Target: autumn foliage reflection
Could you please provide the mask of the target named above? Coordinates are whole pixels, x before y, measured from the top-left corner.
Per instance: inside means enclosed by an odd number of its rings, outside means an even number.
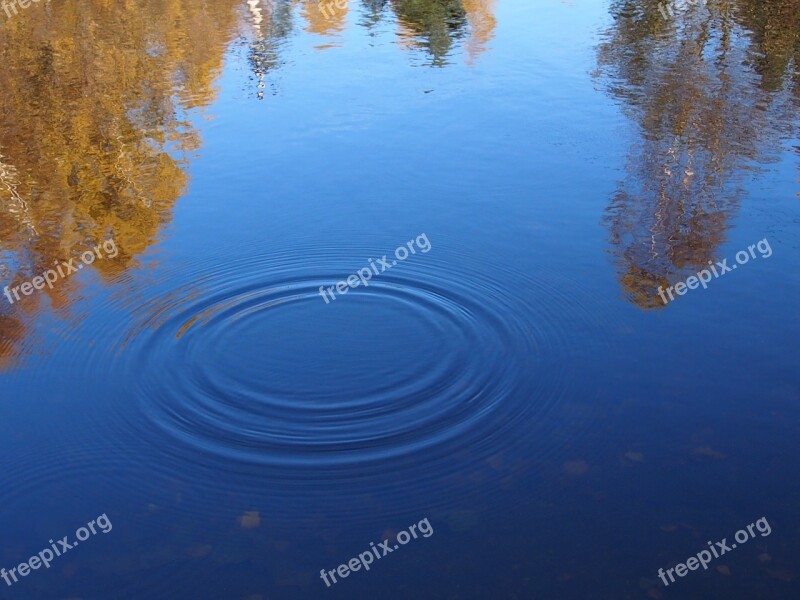
[[[180,0],[125,2],[88,1],[77,3],[55,2],[31,7],[23,16],[2,23],[0,30],[0,55],[3,59],[0,81],[0,261],[13,279],[3,278],[5,284],[18,282],[50,267],[55,260],[66,260],[106,239],[114,239],[121,252],[115,261],[100,261],[92,268],[105,278],[112,275],[152,244],[186,186],[185,157],[199,146],[198,133],[188,124],[187,111],[207,106],[214,98],[213,82],[221,68],[223,52],[235,29],[237,17],[233,0],[222,0],[207,4]],[[65,308],[76,283],[68,280],[21,303],[21,310],[35,312],[46,295],[56,310]],[[0,317],[0,357],[10,357],[23,336],[20,317]]]
[[[770,162],[781,141],[795,127],[800,83],[796,67],[800,45],[800,5],[794,0],[736,0],[732,2],[709,0],[667,21],[659,13],[657,0],[619,1],[612,5],[613,24],[598,49],[599,73],[609,94],[620,100],[638,127],[640,138],[629,155],[628,173],[611,200],[606,217],[623,289],[632,301],[645,309],[663,305],[655,291],[704,267],[716,254],[742,197],[741,178],[752,175],[754,163]]]
[[[192,114],[205,110],[215,99],[215,81],[221,72],[225,53],[237,39],[247,44],[247,59],[260,99],[270,87],[270,73],[282,65],[282,53],[292,33],[301,30],[326,39],[318,48],[335,47],[330,39],[342,32],[356,6],[366,18],[356,25],[368,28],[389,19],[400,32],[400,46],[426,51],[433,65],[444,65],[456,42],[466,38],[469,58],[473,61],[493,38],[492,0],[360,0],[353,0],[327,20],[314,0],[219,0],[193,3],[186,0],[151,0],[111,2],[88,0],[81,2],[55,2],[33,5],[16,19],[0,21],[0,91],[0,284],[13,286],[49,268],[55,260],[65,261],[103,240],[114,239],[120,251],[116,260],[99,262],[91,268],[106,280],[120,273],[155,242],[188,184],[187,160],[200,149],[201,139],[190,121]],[[25,337],[25,315],[32,318],[46,303],[65,314],[76,291],[77,280],[68,280],[25,299],[14,311],[0,305],[0,361],[14,356]]]

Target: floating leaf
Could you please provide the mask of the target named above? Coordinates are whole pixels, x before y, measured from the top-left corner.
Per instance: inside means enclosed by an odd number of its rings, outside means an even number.
[[[702,448],[697,448],[693,451],[693,455],[699,456],[703,456],[718,459],[725,459],[726,455],[722,453],[712,449],[708,447],[700,447]]]
[[[187,555],[192,558],[201,558],[206,556],[211,553],[213,547],[208,544],[200,544],[193,546],[187,550]]]
[[[582,475],[588,471],[588,466],[586,462],[582,460],[578,460],[576,461],[571,461],[564,464],[564,470],[568,473],[572,475]]]
[[[258,511],[248,511],[250,512],[245,512],[245,514],[239,517],[238,520],[242,528],[250,529],[251,528],[256,528],[260,527],[260,515]]]

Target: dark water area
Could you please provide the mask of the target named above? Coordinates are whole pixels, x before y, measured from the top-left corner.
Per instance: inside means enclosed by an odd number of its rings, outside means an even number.
[[[54,0],[0,10],[0,569],[0,599],[46,600],[521,599],[794,599],[800,597],[800,375],[798,369],[800,270],[800,4],[795,0],[707,0],[695,3],[480,0],[294,0],[115,2]]]

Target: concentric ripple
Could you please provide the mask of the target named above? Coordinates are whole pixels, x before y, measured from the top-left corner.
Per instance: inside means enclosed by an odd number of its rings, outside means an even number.
[[[184,271],[189,283],[139,308],[136,328],[126,330],[117,343],[117,360],[98,359],[94,367],[108,369],[138,406],[119,405],[120,416],[139,439],[161,448],[172,438],[170,454],[230,468],[236,464],[321,469],[386,465],[387,460],[412,457],[414,464],[447,456],[461,449],[496,451],[509,442],[508,433],[534,414],[543,412],[559,400],[565,384],[557,354],[572,346],[567,335],[554,324],[555,315],[576,303],[545,280],[544,284],[497,271],[489,277],[476,269],[453,270],[450,263],[429,256],[382,275],[326,304],[318,288],[332,286],[341,276],[311,274],[292,265],[292,257],[270,255],[216,269],[205,267],[202,276]],[[584,314],[580,306],[573,306],[576,316]]]
[[[83,323],[82,335],[75,337],[64,324],[56,352],[67,395],[80,399],[42,436],[66,449],[80,443],[76,431],[91,431],[95,444],[82,450],[81,464],[68,463],[77,475],[101,463],[111,467],[96,477],[111,494],[113,465],[131,465],[147,474],[148,485],[125,492],[142,506],[180,502],[183,510],[216,517],[234,497],[238,506],[260,506],[266,513],[290,519],[323,505],[342,522],[356,519],[366,504],[446,510],[453,498],[490,497],[522,476],[535,478],[538,463],[565,451],[591,422],[592,389],[580,380],[604,347],[614,318],[576,282],[537,265],[495,260],[487,265],[442,243],[427,255],[414,257],[327,303],[318,292],[345,278],[379,247],[336,249],[297,239],[295,245],[265,252],[246,247],[218,251],[219,259],[188,257],[163,263],[138,275],[142,283],[102,297],[87,295],[75,318]],[[21,486],[40,480],[39,468],[17,471]]]
[[[514,411],[526,411],[536,407],[519,392],[530,387],[541,345],[532,326],[516,319],[510,305],[503,319],[496,302],[491,309],[474,298],[432,285],[385,277],[326,304],[318,292],[320,286],[331,282],[315,279],[246,286],[194,297],[159,311],[139,330],[146,338],[138,349],[143,360],[132,360],[141,370],[137,395],[150,422],[184,444],[233,460],[278,465],[337,465],[375,461],[447,446],[487,436],[484,423],[514,420]]]

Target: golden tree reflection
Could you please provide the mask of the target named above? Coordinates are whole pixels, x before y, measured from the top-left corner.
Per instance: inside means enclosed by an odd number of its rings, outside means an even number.
[[[307,24],[306,30],[310,32],[322,35],[328,35],[340,32],[344,30],[347,22],[347,18],[350,8],[350,2],[342,3],[342,8],[338,8],[333,0],[294,0],[296,4],[300,4],[303,18]]]
[[[98,261],[91,267],[104,279],[118,274],[151,246],[170,219],[174,204],[187,188],[187,159],[200,148],[199,134],[190,123],[191,113],[205,109],[215,100],[215,82],[222,69],[224,55],[237,36],[246,35],[247,57],[261,98],[270,72],[281,66],[283,49],[299,18],[304,30],[323,37],[342,33],[356,5],[350,0],[329,15],[324,14],[315,0],[218,0],[208,3],[173,0],[120,1],[88,0],[84,2],[33,4],[20,15],[0,22],[0,54],[4,60],[0,81],[0,284],[13,287],[49,269],[55,261],[66,261],[106,239],[113,238],[120,253],[114,260]],[[471,61],[491,42],[495,25],[492,0],[362,0],[363,27],[375,25],[381,17],[395,19],[403,45],[426,50],[435,65],[444,65],[455,47],[464,40]],[[0,302],[0,356],[5,361],[24,338],[26,316],[34,315],[47,303],[57,311],[67,311],[77,281],[65,279],[51,289],[46,288],[13,308]]]
[[[4,279],[4,285],[15,285],[51,267],[54,261],[73,257],[105,239],[113,238],[121,252],[115,261],[98,261],[93,267],[102,277],[111,275],[152,244],[158,232],[169,219],[172,206],[186,187],[185,156],[199,147],[198,136],[186,119],[187,111],[207,106],[214,98],[213,82],[221,68],[223,53],[237,26],[234,0],[223,0],[209,4],[175,0],[120,2],[89,0],[78,3],[54,3],[30,6],[24,14],[0,24],[0,54],[4,59],[0,84],[0,260],[14,280]],[[66,279],[19,304],[22,311],[35,312],[45,296],[56,309],[66,307],[75,282]],[[8,315],[8,306],[0,311],[0,355],[6,359],[14,354],[13,348],[23,337],[21,320]]]
[[[494,37],[494,33],[497,23],[494,15],[495,11],[495,0],[462,0],[465,11],[470,24],[471,31],[466,45],[470,64],[474,63],[477,59],[479,55],[486,51],[490,42]]]
[[[778,0],[768,4],[750,0],[734,2],[712,0],[677,14],[673,22],[663,19],[654,0],[642,2],[620,1],[611,6],[614,22],[598,49],[599,70],[611,95],[621,100],[640,130],[640,139],[630,152],[627,179],[620,184],[610,204],[606,218],[618,264],[621,285],[631,300],[645,309],[663,305],[655,290],[661,285],[669,285],[705,267],[715,256],[741,198],[741,180],[752,172],[751,163],[769,161],[795,121],[791,102],[798,96],[797,60],[800,7],[794,0]]]

